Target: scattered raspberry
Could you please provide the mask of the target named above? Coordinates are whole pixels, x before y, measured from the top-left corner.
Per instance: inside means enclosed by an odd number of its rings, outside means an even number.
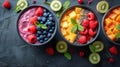
[[[42,16],[43,14],[43,8],[42,7],[38,7],[35,13],[37,17],[38,16]]]
[[[94,36],[96,35],[96,31],[95,33],[92,29],[89,29],[89,35],[93,37]]]
[[[81,4],[83,3],[83,0],[78,0],[78,3]]]
[[[94,13],[90,12],[87,14],[88,20],[94,20],[95,18],[95,17]]]
[[[9,1],[8,0],[4,0],[3,4],[2,5],[4,8],[9,9],[11,8],[11,5]]]
[[[85,19],[84,19],[82,23],[82,27],[83,26],[87,28],[89,25],[89,20]]]
[[[36,43],[37,39],[37,37],[33,34],[31,34],[27,36],[28,41],[33,44]]]
[[[116,46],[111,46],[113,47],[109,48],[109,52],[114,55],[117,55],[118,54],[118,50]]]
[[[110,57],[109,60],[110,63],[114,63],[115,62],[114,58]]]
[[[47,54],[52,55],[54,55],[54,49],[51,47],[47,48],[46,49]]]
[[[29,19],[31,24],[35,24],[36,21],[37,23],[37,16],[33,16],[35,17],[32,17]]]
[[[94,30],[94,28],[95,30],[98,24],[98,22],[96,21],[90,21],[89,23],[89,27]]]
[[[80,51],[79,54],[80,57],[84,57],[85,55],[86,54],[82,51]]]
[[[80,39],[79,37],[78,41],[80,44],[84,44],[88,41],[87,40],[86,36],[80,36]]]
[[[33,34],[36,33],[36,26],[35,25],[31,25],[30,27],[29,25],[28,32],[29,32]]]

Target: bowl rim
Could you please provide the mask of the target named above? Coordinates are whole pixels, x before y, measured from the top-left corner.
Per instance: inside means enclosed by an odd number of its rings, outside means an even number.
[[[43,5],[32,5],[28,7],[21,11],[17,19],[17,25],[16,23],[17,27],[17,32],[21,39],[28,44],[34,46],[41,46],[46,44],[50,42],[55,36],[57,28],[57,21],[54,13],[49,9]],[[28,10],[32,8],[34,8],[35,7],[41,7],[46,9],[50,12],[51,12],[54,18],[55,22],[55,28],[53,33],[52,34],[52,35],[46,42],[38,44],[34,44],[30,43],[23,39],[24,38],[20,35],[19,28],[19,20],[20,18],[23,14],[24,13]]]
[[[114,41],[113,41],[109,38],[105,32],[104,27],[104,20],[109,13],[114,9],[120,7],[120,5],[116,5],[112,7],[104,14],[104,15],[102,19],[102,30],[105,36],[108,40],[114,44],[119,45],[120,45],[120,43],[118,43]]]
[[[60,17],[60,19],[58,25],[58,29],[61,36],[67,43],[73,46],[77,46],[80,47],[89,45],[95,41],[99,35],[100,31],[100,22],[96,12],[91,8],[86,5],[73,5],[75,6],[70,6],[70,7],[63,11]],[[94,13],[98,22],[98,26],[97,33],[93,39],[88,43],[86,44],[82,44],[78,45],[71,43],[67,40],[65,38],[62,34],[61,30],[60,29],[60,22],[62,18],[65,13],[66,12],[71,9],[75,7],[79,7],[87,9]]]

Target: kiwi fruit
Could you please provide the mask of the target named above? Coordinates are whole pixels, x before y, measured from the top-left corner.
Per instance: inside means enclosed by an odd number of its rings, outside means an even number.
[[[97,53],[92,53],[89,55],[89,59],[90,63],[94,64],[98,64],[100,62],[100,58],[101,59],[99,54]]]
[[[62,7],[62,3],[58,0],[53,0],[50,4],[50,8],[54,11],[59,11]]]
[[[104,44],[100,41],[96,41],[92,44],[95,50],[95,52],[101,52],[104,48]]]
[[[56,46],[56,50],[60,53],[64,53],[67,52],[68,47],[66,42],[62,41],[59,41]]]
[[[18,0],[15,10],[17,12],[18,12],[25,9],[25,7],[26,9],[28,5],[27,0]]]
[[[107,1],[100,1],[100,3],[99,1],[96,7],[96,8],[99,13],[104,13],[108,11],[109,7],[109,5]]]

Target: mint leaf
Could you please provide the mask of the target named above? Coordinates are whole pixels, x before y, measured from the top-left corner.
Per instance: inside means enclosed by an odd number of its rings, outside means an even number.
[[[35,22],[35,25],[41,27],[43,29],[47,29],[47,26],[44,24],[38,23],[40,22]]]
[[[84,31],[84,29],[82,25],[78,25],[78,30],[80,31]]]
[[[92,53],[95,53],[95,47],[91,45],[89,45],[89,48]]]
[[[117,26],[116,24],[116,29],[119,30],[120,30],[120,24],[118,24]]]
[[[64,57],[68,59],[69,60],[73,59],[72,58],[70,53],[66,52],[65,54],[64,52]]]
[[[67,9],[68,8],[70,4],[70,0],[66,0],[63,5],[63,9]]]
[[[70,20],[73,25],[76,25],[77,24],[76,19],[75,21],[72,17]]]
[[[72,34],[73,33],[77,31],[77,25],[73,25],[75,26],[71,29]]]
[[[120,38],[120,32],[118,32],[116,36],[117,39]]]

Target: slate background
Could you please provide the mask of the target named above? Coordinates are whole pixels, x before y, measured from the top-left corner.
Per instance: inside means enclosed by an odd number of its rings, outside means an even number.
[[[1,6],[4,0],[0,0],[0,67],[74,67],[107,67],[105,66],[111,67],[115,66],[116,67],[120,67],[120,54],[117,56],[112,56],[115,58],[116,62],[113,64],[111,64],[105,61],[109,59],[107,58],[110,57],[108,53],[108,47],[115,44],[110,43],[105,37],[102,32],[102,29],[99,36],[97,40],[100,40],[104,42],[105,44],[105,49],[104,51],[100,53],[102,59],[100,63],[101,64],[96,65],[92,65],[88,60],[88,56],[90,53],[88,47],[89,46],[83,47],[76,47],[69,45],[70,50],[72,55],[72,60],[70,61],[66,60],[66,58],[64,58],[64,56],[56,52],[54,56],[50,56],[46,54],[45,49],[46,48],[50,46],[53,47],[55,47],[56,42],[59,40],[63,40],[60,36],[59,38],[57,37],[61,35],[57,32],[55,39],[53,41],[55,42],[52,42],[44,46],[37,47],[31,46],[25,43],[18,35],[16,25],[17,21],[16,23],[18,17],[20,13],[18,13],[18,14],[13,11],[17,0],[9,0],[11,3],[12,8],[9,10],[5,9]],[[89,6],[91,8],[95,11],[96,11],[95,6],[96,8],[96,4],[101,0],[94,0],[92,4],[88,5],[87,2],[87,0],[83,0],[84,2],[83,6],[84,5]],[[120,0],[106,0],[109,1],[110,7],[114,6],[115,5],[120,4]],[[86,56],[84,58],[80,57],[79,56],[79,51],[82,50],[86,52]],[[48,5],[43,4],[43,0],[37,0],[37,4],[40,5],[42,5],[50,9]],[[71,6],[74,5],[78,4],[77,1],[78,0],[71,0]],[[98,16],[101,23],[102,19],[103,15],[98,13],[97,12],[97,16]],[[32,0],[28,0],[29,4],[29,5],[33,5],[32,2]],[[63,2],[66,0],[60,0]],[[120,52],[119,46],[117,46]],[[58,21],[59,21],[58,17],[57,20]]]

